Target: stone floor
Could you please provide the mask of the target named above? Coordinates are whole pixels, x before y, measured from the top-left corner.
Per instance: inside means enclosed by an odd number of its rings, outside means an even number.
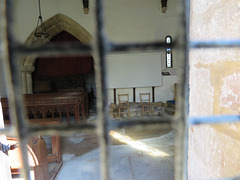
[[[157,127],[155,128],[142,130],[131,128],[127,128],[112,131],[131,141],[124,142],[116,139],[110,136],[110,142],[109,149],[110,155],[111,179],[118,180],[126,179],[131,180],[139,180],[143,179],[154,180],[162,179],[169,180],[174,179],[174,131],[171,129],[166,129]],[[80,179],[89,180],[100,180],[100,163],[99,158],[100,152],[97,135],[93,133],[77,133],[71,136],[62,136],[61,141],[61,148],[63,160],[63,164],[55,180],[61,180],[65,179],[72,180],[76,180]],[[126,116],[114,118],[112,119],[118,121],[124,120],[141,119],[145,120],[157,118],[161,116],[169,115],[161,107],[160,111],[153,116],[146,116],[142,117],[139,113],[131,117]],[[92,110],[87,120],[90,122],[95,120],[97,116],[94,110]],[[161,156],[154,156],[148,154],[150,150],[154,152],[162,152],[168,154]],[[49,172],[51,172],[56,165],[54,162],[49,165]],[[51,142],[49,142],[49,138],[45,138],[48,147],[51,147]],[[136,144],[145,148],[144,150],[136,147]]]
[[[134,146],[133,148],[131,143],[125,144],[113,145],[109,146],[109,156],[110,162],[109,166],[111,170],[111,179],[118,180],[126,179],[129,180],[160,180],[158,179],[170,180],[174,180],[174,131],[172,130],[167,133],[163,134],[158,137],[138,140],[137,141],[133,139]],[[100,163],[99,159],[100,151],[97,145],[97,140],[92,136],[89,137],[85,134],[76,134],[75,136],[66,138],[63,141],[67,147],[63,148],[63,166],[55,180],[66,180],[64,179],[73,180],[81,179],[88,180],[100,180]],[[151,151],[159,154],[149,154]],[[77,142],[78,140],[82,140],[81,142]],[[86,143],[89,139],[90,143]],[[136,147],[136,143],[139,147]]]
[[[174,179],[174,130],[170,129],[154,129],[143,131],[131,128],[127,128],[114,131],[123,137],[131,140],[133,144],[137,144],[141,146],[146,146],[154,151],[158,152],[162,151],[168,155],[158,156],[149,155],[148,150],[144,150],[133,147],[131,143],[122,142],[110,136],[111,144],[109,147],[110,155],[111,179],[118,180],[126,179],[131,180],[140,180],[142,179],[155,180],[161,179],[170,180]],[[97,135],[96,134],[78,133],[74,135],[62,137],[62,149],[63,165],[56,178],[56,180],[66,180],[64,179],[73,180],[81,179],[88,180],[100,180],[100,163],[99,158],[100,152]],[[96,114],[92,113],[88,120],[90,121],[95,119]],[[140,116],[137,118],[150,119],[155,117],[149,116],[142,117]],[[127,116],[115,119],[118,120],[127,120]]]

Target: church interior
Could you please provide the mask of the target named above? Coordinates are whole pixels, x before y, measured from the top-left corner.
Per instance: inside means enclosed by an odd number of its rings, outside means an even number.
[[[70,1],[58,0],[22,0],[18,2],[0,0],[1,23],[0,50],[0,172],[6,180],[11,179],[61,180],[66,179],[92,179],[137,180],[150,179],[154,180],[161,179],[185,179],[196,180],[234,178],[240,174],[240,154],[239,117],[240,103],[239,41],[240,35],[239,30],[240,4],[232,0],[223,0],[207,2],[199,0],[188,1],[180,0],[114,0],[95,1],[85,0],[74,0]],[[188,16],[184,16],[185,11],[189,12]],[[227,40],[221,44],[218,40]]]

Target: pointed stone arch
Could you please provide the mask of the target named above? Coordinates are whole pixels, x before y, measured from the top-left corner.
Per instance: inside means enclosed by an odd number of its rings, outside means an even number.
[[[49,39],[42,39],[40,40],[35,38],[34,34],[35,30],[31,33],[25,42],[25,45],[29,47],[37,47],[42,46],[47,43],[56,35],[63,31],[65,31],[76,37],[78,40],[84,44],[89,44],[92,40],[93,39],[89,32],[80,25],[75,21],[67,16],[63,15],[64,14],[59,13],[50,18],[44,22],[45,27],[46,31],[49,35]],[[32,84],[32,73],[35,69],[34,64],[36,60],[37,56],[28,56],[21,59],[20,60],[20,67],[23,93],[25,94],[29,94],[33,93]]]

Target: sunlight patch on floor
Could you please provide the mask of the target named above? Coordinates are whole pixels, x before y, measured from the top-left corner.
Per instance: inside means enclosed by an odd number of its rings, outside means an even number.
[[[128,136],[120,134],[120,133],[114,131],[110,131],[110,133],[109,134],[114,138],[129,145],[134,148],[139,150],[143,151],[152,156],[164,157],[165,156],[170,156],[170,155],[164,152],[150,146],[146,145],[146,144],[139,141],[135,140]]]

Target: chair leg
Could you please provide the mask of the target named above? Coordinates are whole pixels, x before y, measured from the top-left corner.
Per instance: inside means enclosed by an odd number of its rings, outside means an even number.
[[[118,113],[119,111],[118,115],[120,119],[120,107]]]

